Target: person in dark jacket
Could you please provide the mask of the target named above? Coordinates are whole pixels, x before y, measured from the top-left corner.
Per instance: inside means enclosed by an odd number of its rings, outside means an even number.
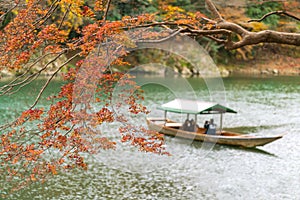
[[[209,122],[207,121],[206,120],[204,125],[205,131],[205,133],[206,135],[209,127]]]

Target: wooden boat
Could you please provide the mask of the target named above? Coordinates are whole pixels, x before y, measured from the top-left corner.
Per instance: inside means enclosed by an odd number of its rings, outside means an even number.
[[[149,129],[159,132],[166,135],[173,136],[195,140],[214,143],[239,146],[251,148],[251,147],[262,146],[269,143],[274,141],[283,137],[283,135],[269,136],[258,136],[242,134],[237,133],[228,131],[222,130],[222,115],[227,112],[230,113],[236,113],[236,111],[216,103],[208,102],[203,102],[190,100],[180,99],[176,99],[168,103],[164,104],[158,108],[165,111],[165,118],[147,118],[147,122]],[[217,113],[221,114],[219,131],[216,131],[212,134],[206,134],[206,129],[198,127],[195,122],[197,121],[197,115],[200,114],[217,114]],[[186,122],[189,122],[189,127],[185,126],[185,123],[178,123],[167,118],[167,112],[182,113],[187,114],[187,118]],[[189,120],[189,114],[195,114],[195,119]]]

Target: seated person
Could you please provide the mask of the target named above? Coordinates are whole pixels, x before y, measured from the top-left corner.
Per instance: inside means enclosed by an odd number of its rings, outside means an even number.
[[[185,123],[183,125],[180,129],[186,131],[192,132],[196,132],[198,127],[194,120],[192,119],[190,120],[186,119]]]
[[[190,126],[189,131],[193,132],[197,132],[198,128],[198,126],[194,120],[195,119],[191,119],[190,122]]]
[[[205,133],[206,135],[209,127],[209,122],[207,121],[205,121],[204,125],[205,131]]]
[[[207,134],[214,135],[216,135],[216,123],[215,125],[213,119],[211,119],[208,127]]]

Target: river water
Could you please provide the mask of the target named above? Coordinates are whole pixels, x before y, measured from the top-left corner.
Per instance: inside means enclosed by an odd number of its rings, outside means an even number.
[[[98,155],[88,156],[89,167],[87,171],[74,171],[60,174],[51,178],[45,184],[34,184],[25,189],[9,195],[9,199],[173,199],[285,199],[300,199],[300,122],[300,77],[229,77],[223,79],[225,91],[226,105],[237,111],[239,114],[226,114],[224,121],[224,127],[247,134],[268,135],[286,134],[283,138],[267,145],[253,149],[217,145],[213,145],[207,148],[200,142],[194,142],[173,137],[166,137],[166,148],[173,156],[161,156],[140,152],[121,143],[116,150],[100,151]],[[138,77],[148,84],[143,86],[145,93],[145,103],[152,112],[151,116],[162,117],[163,113],[155,109],[157,106],[179,96],[160,84],[163,77]],[[34,98],[29,95],[36,87],[31,87],[14,96],[1,98],[1,119],[9,119],[32,102]],[[186,78],[193,90],[186,90],[178,86],[178,90],[182,97],[190,97],[195,94],[203,100],[211,100],[211,95],[204,81],[199,78]],[[102,133],[112,138],[118,138],[117,125],[103,125]],[[58,81],[45,93],[51,94],[62,83]],[[202,116],[197,119],[200,126],[207,116]],[[185,116],[169,115],[179,120],[183,120]],[[145,125],[145,120],[139,118],[140,125]]]

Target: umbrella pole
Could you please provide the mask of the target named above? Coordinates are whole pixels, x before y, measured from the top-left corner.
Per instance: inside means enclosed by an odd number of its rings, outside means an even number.
[[[167,111],[165,109],[164,115],[164,119],[166,125],[167,117]]]
[[[222,133],[223,124],[222,126],[223,123],[223,113],[221,111],[220,120],[220,136]]]

